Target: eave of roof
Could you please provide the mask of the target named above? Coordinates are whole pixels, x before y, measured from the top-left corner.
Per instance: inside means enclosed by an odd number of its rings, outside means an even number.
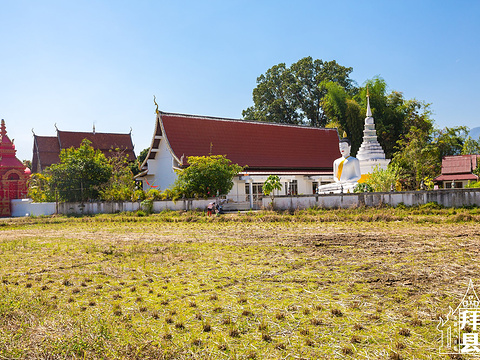
[[[478,181],[479,179],[476,175],[472,174],[443,174],[432,180],[435,181],[451,181],[456,180],[460,181],[463,180],[467,180]]]

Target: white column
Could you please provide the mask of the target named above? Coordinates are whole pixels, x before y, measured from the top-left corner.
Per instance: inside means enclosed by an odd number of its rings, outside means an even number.
[[[250,179],[248,180],[249,184],[249,192],[250,200],[249,198],[250,202],[250,209],[253,209],[253,179]]]

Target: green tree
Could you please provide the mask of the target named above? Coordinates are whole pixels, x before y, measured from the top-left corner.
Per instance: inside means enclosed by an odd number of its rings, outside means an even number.
[[[262,192],[266,195],[271,197],[271,205],[273,208],[274,196],[274,190],[281,190],[282,188],[282,184],[278,175],[269,175],[262,187]]]
[[[365,110],[364,112],[361,107],[347,92],[343,87],[336,83],[332,82],[325,82],[320,85],[328,90],[327,91],[323,101],[323,108],[326,115],[330,122],[326,127],[336,127],[340,135],[345,131],[351,142],[351,151],[353,155],[359,150],[363,137]]]
[[[100,191],[108,182],[112,174],[112,167],[103,153],[99,150],[94,150],[90,141],[84,139],[79,148],[63,149],[60,154],[60,163],[52,165],[46,169],[47,176],[50,177],[49,185],[52,192],[57,191],[60,200],[72,202],[81,201],[86,201],[92,199],[99,199],[100,195]]]
[[[236,164],[232,164],[232,162],[223,155],[212,155],[210,156],[193,156],[186,158],[189,165],[186,169],[176,171],[178,176],[173,186],[173,193],[190,198],[207,198],[226,194],[233,188],[233,179],[243,168]]]
[[[267,70],[265,74],[260,75],[257,79],[257,86],[253,91],[253,96],[254,106],[246,109],[242,113],[244,118],[248,120],[292,124],[297,124],[301,123],[301,119],[300,115],[297,111],[298,105],[298,100],[292,96],[292,89],[295,85],[295,79],[291,71],[283,62]]]
[[[434,178],[439,172],[441,164],[438,159],[438,149],[432,142],[432,137],[429,133],[415,127],[411,127],[409,133],[403,137],[397,142],[398,146],[398,150],[395,154],[392,160],[392,165],[398,166],[400,170],[400,177],[403,187],[408,190],[413,190],[418,189],[422,180],[428,177]]]
[[[464,155],[476,155],[480,154],[480,137],[478,140],[474,140],[471,136],[468,136],[465,140],[462,149],[461,154]]]
[[[35,173],[31,175],[31,176],[28,182],[28,197],[32,199],[35,202],[51,202],[55,201],[55,193],[51,190],[50,185],[50,177],[46,174],[39,173]]]
[[[434,131],[434,138],[433,142],[438,149],[439,160],[441,163],[441,159],[446,156],[459,155],[462,153],[463,147],[468,134],[468,128],[464,126],[451,127],[453,128],[446,127],[443,129]]]
[[[290,69],[295,79],[294,92],[293,96],[297,99],[297,103],[303,118],[303,122],[314,127],[323,127],[327,124],[328,119],[323,108],[323,100],[328,92],[328,87],[321,85],[327,83],[333,83],[348,92],[353,89],[353,81],[348,77],[353,69],[341,66],[335,60],[326,62],[317,59],[313,61],[312,57],[306,57],[291,65]]]
[[[344,67],[333,61],[314,60],[310,57],[306,57],[288,67],[283,63],[274,66],[265,73],[257,78],[257,86],[253,91],[254,106],[250,107],[243,111],[243,117],[248,120],[293,124],[306,124],[317,127],[324,127],[329,121],[323,108],[323,99],[329,90],[320,84],[332,81],[348,91],[354,90],[353,81],[349,78],[352,68]]]
[[[118,149],[111,153],[108,162],[110,164],[112,172],[109,181],[100,189],[100,199],[108,201],[117,201],[136,200],[135,195],[136,186],[131,169],[132,162],[129,161],[128,156]]]
[[[480,177],[480,163],[473,171],[474,174]],[[479,160],[477,157],[477,161]]]

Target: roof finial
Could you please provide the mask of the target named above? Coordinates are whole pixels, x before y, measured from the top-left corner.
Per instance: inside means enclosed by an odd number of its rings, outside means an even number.
[[[6,131],[5,122],[3,118],[1,121],[1,130],[0,134],[3,138],[6,134]]]
[[[157,105],[155,94],[154,97],[154,103],[156,106],[156,114],[158,114],[159,113],[158,104]]]
[[[95,123],[93,123],[93,128],[92,131],[94,135],[96,131],[95,128]]]
[[[367,87],[367,109],[366,116],[368,117],[372,117],[372,114],[370,106],[369,97],[368,84]]]
[[[58,131],[58,128],[56,123],[54,124],[56,131]]]

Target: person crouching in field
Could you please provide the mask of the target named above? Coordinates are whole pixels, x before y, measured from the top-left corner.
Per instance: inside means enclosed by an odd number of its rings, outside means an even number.
[[[216,203],[212,202],[208,204],[207,209],[207,215],[210,216],[211,216],[215,207],[215,204]]]

